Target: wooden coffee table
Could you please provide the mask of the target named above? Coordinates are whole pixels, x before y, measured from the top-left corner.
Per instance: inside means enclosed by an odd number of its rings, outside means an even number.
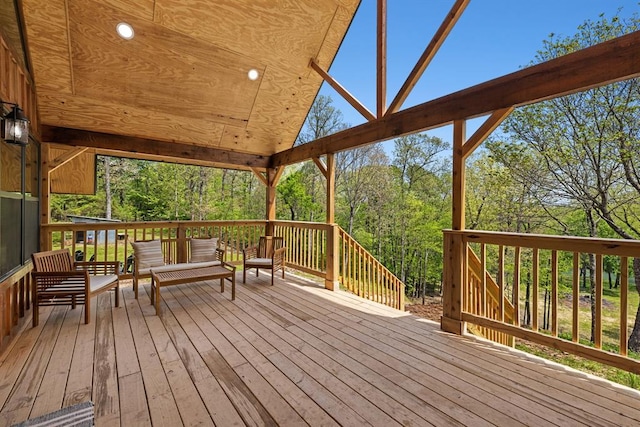
[[[220,266],[215,266],[176,270],[172,271],[155,272],[151,270],[152,279],[151,284],[151,302],[155,307],[157,316],[160,310],[160,289],[165,286],[175,285],[207,280],[220,279],[221,292],[224,292],[224,279],[230,279],[232,286],[232,300],[235,300],[235,272],[236,268],[234,265],[223,262]]]

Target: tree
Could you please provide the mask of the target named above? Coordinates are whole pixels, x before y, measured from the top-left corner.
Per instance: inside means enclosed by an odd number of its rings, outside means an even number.
[[[290,174],[278,185],[277,190],[289,212],[291,221],[295,221],[308,216],[309,212],[314,209],[314,203],[311,197],[306,191],[302,181],[303,175],[301,171],[297,171],[291,174]]]
[[[396,249],[400,256],[400,263],[397,269],[400,273],[401,280],[406,283],[407,271],[408,239],[409,233],[408,228],[412,215],[421,210],[416,205],[415,195],[411,192],[423,180],[441,171],[442,163],[438,161],[438,156],[448,145],[438,137],[431,137],[425,134],[414,134],[396,139],[395,143],[393,164],[397,174],[399,184],[397,225],[396,234],[399,239]]]
[[[333,106],[331,97],[319,95],[314,102],[305,121],[304,125],[296,141],[296,145],[301,145],[340,131],[348,127],[348,125],[344,123],[342,113]],[[314,162],[308,161],[303,163],[299,170],[302,174],[297,178],[304,187],[305,192],[311,199],[306,215],[303,219],[310,221],[315,221],[322,220],[325,211],[326,201],[326,181],[316,166]]]
[[[640,125],[637,119],[640,106],[640,83],[637,78],[621,82],[526,107],[516,111],[505,122],[504,131],[515,140],[524,142],[535,151],[554,179],[555,194],[558,199],[572,201],[581,207],[587,220],[588,234],[593,237],[599,236],[598,221],[603,221],[622,238],[640,238],[638,210],[638,201],[640,193],[638,174],[637,152],[640,147]],[[638,29],[640,21],[636,13],[626,21],[616,16],[609,20],[602,16],[598,22],[586,21],[574,36],[558,39],[553,36],[544,43],[544,49],[538,53],[535,62],[542,62]],[[628,344],[630,349],[640,352],[640,304]],[[640,259],[635,258],[633,263],[636,288],[640,294]]]
[[[338,153],[336,157],[336,182],[337,192],[341,197],[342,204],[347,212],[347,232],[353,236],[355,218],[360,208],[364,206],[374,188],[380,184],[380,178],[376,172],[381,167],[387,166],[390,161],[379,144],[374,144]]]

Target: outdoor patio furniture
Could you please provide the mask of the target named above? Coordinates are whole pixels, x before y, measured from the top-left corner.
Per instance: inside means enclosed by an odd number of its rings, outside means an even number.
[[[138,298],[138,283],[140,279],[147,278],[152,278],[151,269],[157,273],[161,272],[197,268],[216,266],[220,266],[224,258],[224,251],[217,247],[217,238],[194,238],[189,240],[189,263],[175,263],[173,259],[166,254],[171,251],[170,245],[172,241],[166,240],[131,241],[134,252],[133,281],[134,294],[136,299]]]
[[[115,288],[115,306],[119,307],[119,277],[120,261],[84,262],[74,262],[71,253],[66,249],[32,253],[33,268],[32,274],[33,326],[37,326],[39,322],[39,306],[71,305],[74,310],[77,305],[85,304],[85,325],[90,322],[90,301],[91,297]]]
[[[259,276],[259,269],[268,269],[272,270],[271,286],[274,284],[274,278],[276,270],[281,270],[283,280],[285,276],[285,252],[286,248],[282,237],[265,236],[261,236],[258,245],[247,248],[243,250],[243,283],[246,283],[246,271],[251,268],[256,268],[256,276]]]
[[[221,292],[224,292],[224,279],[230,280],[232,287],[231,291],[232,295],[231,299],[235,301],[235,272],[236,268],[234,265],[223,262],[219,265],[176,270],[163,270],[158,272],[156,267],[151,269],[152,280],[151,285],[151,295],[150,293],[151,302],[155,307],[157,316],[160,312],[160,292],[162,287],[190,283],[207,280],[220,279]]]

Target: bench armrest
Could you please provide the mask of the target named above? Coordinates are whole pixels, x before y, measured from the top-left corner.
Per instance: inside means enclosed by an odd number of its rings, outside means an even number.
[[[85,262],[75,262],[74,265],[75,269],[81,271],[87,271],[93,275],[116,275],[120,274],[120,261],[89,261]]]
[[[276,249],[273,253],[273,260],[280,260],[284,259],[285,254],[286,250],[286,247],[281,247],[283,248]]]
[[[234,272],[235,274],[236,267],[235,265],[228,263],[224,261],[222,261],[221,266],[230,270]]]

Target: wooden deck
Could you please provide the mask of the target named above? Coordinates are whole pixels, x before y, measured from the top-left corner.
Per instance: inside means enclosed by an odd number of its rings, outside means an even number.
[[[83,325],[82,309],[51,307],[41,309],[40,326],[31,329],[29,324],[7,352],[0,356],[0,425],[8,425],[90,399],[95,403],[96,425],[152,425],[156,426],[203,425],[354,425],[414,425],[502,425],[587,425],[636,426],[640,424],[640,393],[485,341],[441,333],[438,324],[339,292],[330,292],[292,275],[270,287],[268,273],[239,286],[235,302],[230,300],[230,287],[221,295],[218,280],[168,287],[162,294],[161,316],[156,316],[148,297],[149,285],[145,284],[139,300],[134,299],[130,284],[123,283],[121,308],[114,308],[114,293],[99,295],[90,325]]]

